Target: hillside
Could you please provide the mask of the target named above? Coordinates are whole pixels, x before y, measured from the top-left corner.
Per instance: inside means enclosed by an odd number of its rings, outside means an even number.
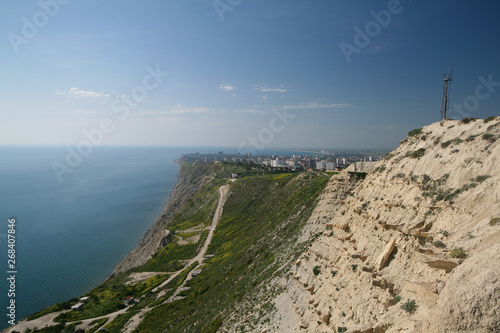
[[[219,163],[192,165],[181,161],[179,180],[164,211],[137,247],[118,267],[107,281],[89,292],[79,311],[69,309],[82,301],[75,299],[49,307],[6,331],[71,332],[78,328],[92,333],[103,326],[110,332],[348,332],[364,333],[399,332],[500,332],[500,164],[500,117],[485,119],[446,120],[410,132],[397,148],[378,163],[357,163],[338,174],[331,175],[319,172],[288,173],[267,171],[243,164]],[[226,176],[232,173],[242,173],[243,178],[229,180]],[[125,306],[122,301],[133,296],[136,302]]]
[[[91,333],[103,327],[110,332],[161,332],[165,331],[184,332],[215,332],[230,316],[234,309],[258,287],[264,285],[281,271],[285,263],[301,248],[297,241],[301,228],[308,219],[330,176],[324,173],[266,171],[247,165],[232,163],[216,163],[193,165],[180,160],[179,182],[175,187],[165,210],[141,241],[137,247],[118,267],[109,279],[80,298],[57,304],[27,318],[5,331],[32,332],[72,332],[80,328]],[[226,175],[241,172],[242,178],[229,180]],[[123,304],[132,297],[130,304]],[[78,310],[70,310],[77,305]]]
[[[284,291],[273,299],[274,311],[254,319],[253,328],[241,319],[237,325],[227,325],[227,331],[303,332],[500,332],[500,318],[500,163],[500,117],[485,120],[465,119],[461,121],[446,120],[411,132],[398,148],[391,153],[370,172],[359,165],[356,173],[347,171],[331,178],[318,205],[304,229],[302,240],[312,239],[307,249],[288,267],[289,273],[273,280],[271,285]],[[264,304],[253,304],[253,310],[263,308]],[[380,262],[386,249],[387,263]],[[369,172],[363,181],[363,171]],[[273,324],[263,324],[264,320]]]

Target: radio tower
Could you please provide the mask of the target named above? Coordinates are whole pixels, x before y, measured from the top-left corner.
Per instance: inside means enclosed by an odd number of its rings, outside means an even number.
[[[453,72],[453,67],[452,67],[447,70],[442,72],[443,88],[442,107],[441,110],[441,120],[446,119],[449,107],[450,85],[452,80]]]

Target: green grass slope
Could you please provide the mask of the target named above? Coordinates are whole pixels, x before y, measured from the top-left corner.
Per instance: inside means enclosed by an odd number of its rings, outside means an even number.
[[[148,313],[136,331],[141,332],[161,332],[165,331],[184,332],[215,332],[229,317],[234,308],[251,296],[256,287],[262,285],[276,274],[280,274],[279,267],[292,256],[300,228],[311,214],[319,195],[328,181],[328,177],[309,173],[297,173],[260,176],[251,176],[240,179],[231,186],[231,194],[224,207],[224,211],[207,253],[216,255],[209,260],[202,274],[187,283],[191,289],[181,294],[187,298],[172,303],[160,305]]]

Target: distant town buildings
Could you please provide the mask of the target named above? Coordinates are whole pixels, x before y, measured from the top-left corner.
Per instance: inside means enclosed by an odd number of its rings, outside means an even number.
[[[260,168],[298,170],[323,171],[339,171],[355,162],[372,161],[377,161],[383,158],[385,154],[378,156],[368,156],[364,154],[355,152],[350,153],[346,152],[333,153],[331,152],[303,155],[296,154],[292,155],[271,155],[267,154],[257,155],[252,155],[251,153],[243,154],[224,154],[221,150],[215,154],[205,154],[195,153],[183,155],[182,158],[196,164],[203,164],[215,161],[244,163],[256,166],[260,166]],[[242,176],[238,174],[230,174],[227,176],[234,179]]]

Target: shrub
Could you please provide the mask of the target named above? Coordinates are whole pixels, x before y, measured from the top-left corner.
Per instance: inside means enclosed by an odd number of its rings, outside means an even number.
[[[357,264],[353,264],[352,266],[351,264],[352,271],[355,272],[357,268],[358,265]]]
[[[423,156],[425,154],[426,150],[425,148],[421,148],[417,150],[409,153],[406,156],[413,158],[419,158]]]
[[[499,224],[500,224],[500,219],[499,217],[495,217],[491,219],[489,223],[492,226]]]
[[[337,330],[338,333],[342,333],[347,332],[347,328],[345,327],[338,327]]]
[[[477,182],[481,183],[487,179],[491,177],[491,175],[481,175],[479,176],[478,176],[474,179],[471,180]]]
[[[332,278],[336,276],[337,272],[336,270],[332,270],[331,272],[332,276]]]
[[[445,230],[440,230],[438,233],[444,235],[442,236],[447,237],[449,236],[449,232]]]
[[[448,146],[454,141],[451,140],[441,143],[441,148],[443,148],[443,149],[448,147]]]
[[[412,131],[408,132],[408,136],[410,137],[415,136],[422,133],[422,128],[417,128],[419,129],[413,129]]]
[[[495,119],[495,116],[491,116],[487,117],[484,121],[484,123],[487,123]]]
[[[407,302],[406,302],[401,305],[401,309],[405,310],[407,312],[411,312],[415,309],[415,305],[416,305],[415,301],[411,300],[408,299]]]
[[[313,273],[316,277],[317,276],[319,275],[321,266],[315,266],[313,269]]]
[[[478,118],[468,117],[466,118],[461,119],[460,123],[465,124],[469,123],[476,120]]]
[[[479,135],[471,135],[464,141],[469,142],[476,140],[474,139]]]
[[[492,143],[494,143],[496,139],[494,135],[490,133],[485,133],[484,135],[483,133],[482,139],[486,140]]]
[[[397,295],[396,294],[393,298],[394,305],[395,304],[396,304],[401,300],[401,296]]]
[[[455,248],[450,252],[450,256],[453,258],[458,258],[462,259],[467,257],[466,251],[462,249],[464,248]]]
[[[443,242],[438,240],[439,241],[435,241],[431,244],[434,246],[440,248],[445,248],[446,246]]]
[[[396,156],[392,153],[387,153],[384,158],[386,159],[384,160],[389,160],[393,157]]]

